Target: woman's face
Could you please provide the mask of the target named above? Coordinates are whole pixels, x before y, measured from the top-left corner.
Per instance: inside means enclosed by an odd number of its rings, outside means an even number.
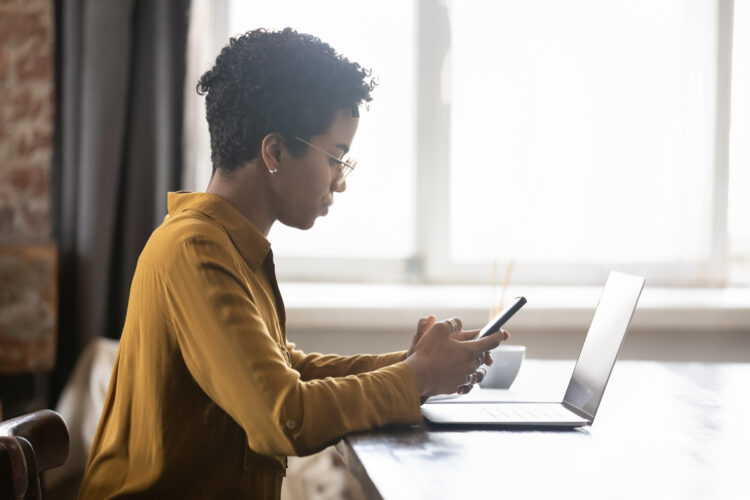
[[[326,215],[333,200],[333,192],[343,192],[346,188],[345,184],[337,185],[340,170],[339,163],[322,152],[312,147],[307,146],[303,156],[296,158],[285,149],[282,150],[277,172],[271,182],[273,196],[272,201],[276,219],[288,226],[304,229],[312,227],[317,217]],[[358,126],[358,118],[353,117],[350,109],[340,109],[335,115],[333,123],[324,134],[312,136],[308,141],[319,149],[338,159],[342,159],[348,152]]]

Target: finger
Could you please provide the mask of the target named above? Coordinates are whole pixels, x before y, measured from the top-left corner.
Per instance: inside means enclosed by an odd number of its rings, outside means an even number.
[[[424,334],[429,328],[429,324],[428,322],[429,318],[421,318],[418,322],[416,335],[415,336],[415,340],[418,341]]]
[[[424,333],[434,324],[436,319],[435,316],[429,315],[431,316],[420,318],[418,324],[417,331],[420,333]]]
[[[461,318],[453,317],[446,320],[450,326],[451,328],[451,335],[459,334],[462,330],[462,321],[459,319]]]
[[[476,358],[476,364],[475,369],[477,369],[483,365],[484,363],[484,357],[483,353],[480,353]]]
[[[415,343],[421,338],[424,333],[424,324],[426,320],[426,318],[421,318],[418,322],[417,329],[413,343]]]
[[[470,382],[472,383],[464,384],[462,385],[457,388],[457,393],[460,394],[466,394],[470,392],[473,388],[475,384],[475,382]]]
[[[484,353],[485,355],[485,365],[490,366],[494,363],[494,359],[491,352],[489,351],[488,351]]]
[[[456,317],[441,321],[436,323],[436,325],[445,325],[446,330],[449,335],[453,335],[453,334],[461,331],[462,324],[460,319]]]
[[[486,375],[486,370],[483,368],[479,368],[475,373],[476,383],[481,383],[485,377]]]
[[[461,341],[473,340],[479,332],[481,330],[467,330],[465,331],[461,331],[454,334],[452,338],[456,340]]]
[[[442,320],[440,321],[436,321],[429,330],[437,330],[446,335],[449,336],[451,335],[453,327],[447,320]]]
[[[503,329],[501,329],[501,331],[503,335],[503,341],[506,341],[510,339],[510,333]]]
[[[461,332],[463,326],[461,318],[455,317],[453,318],[452,318],[456,325],[456,332]]]
[[[466,371],[469,375],[467,377],[476,372],[482,365],[479,354],[471,359],[467,361],[466,367]]]
[[[466,345],[472,354],[472,357],[484,352],[489,351],[499,346],[501,342],[501,335],[498,331],[492,334],[483,338],[471,341],[466,341],[461,345]]]
[[[411,346],[406,354],[410,355],[413,351],[422,338],[429,328],[434,322],[435,319],[433,315],[428,317],[419,319],[416,332],[412,340]]]
[[[432,315],[431,315],[427,317],[425,324],[425,331],[430,329],[435,323],[437,321],[436,316]]]
[[[462,346],[466,346],[472,359],[481,353],[489,351],[500,345],[502,336],[499,331],[480,339],[475,340],[471,340],[461,343]]]

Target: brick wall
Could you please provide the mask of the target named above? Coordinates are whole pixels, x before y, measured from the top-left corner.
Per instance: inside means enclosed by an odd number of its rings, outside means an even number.
[[[54,0],[0,0],[0,414],[7,418],[46,406],[45,384],[42,372],[50,370],[54,361],[57,321],[57,290],[56,251],[52,238],[50,178],[54,123]]]
[[[54,93],[53,49],[54,39],[54,13],[52,0],[0,0],[0,239],[27,240],[45,240],[51,237],[51,221],[50,166],[53,143]]]

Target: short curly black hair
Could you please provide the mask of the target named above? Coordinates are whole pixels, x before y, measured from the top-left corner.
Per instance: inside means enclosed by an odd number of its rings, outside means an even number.
[[[213,170],[233,171],[258,156],[263,138],[270,133],[280,133],[286,146],[294,156],[300,156],[306,147],[292,138],[297,136],[306,140],[327,130],[333,121],[335,112],[341,108],[351,109],[356,117],[360,103],[372,101],[371,92],[376,84],[369,71],[364,69],[357,63],[351,62],[317,37],[287,28],[282,31],[253,30],[231,39],[217,57],[214,67],[202,76],[197,86],[198,93],[206,96],[206,114],[210,133]]]

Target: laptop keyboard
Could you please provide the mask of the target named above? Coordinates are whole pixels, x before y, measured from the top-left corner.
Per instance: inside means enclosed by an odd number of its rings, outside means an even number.
[[[493,419],[499,422],[541,422],[578,421],[583,419],[560,404],[530,404],[515,403],[511,404],[486,405],[484,409]]]

